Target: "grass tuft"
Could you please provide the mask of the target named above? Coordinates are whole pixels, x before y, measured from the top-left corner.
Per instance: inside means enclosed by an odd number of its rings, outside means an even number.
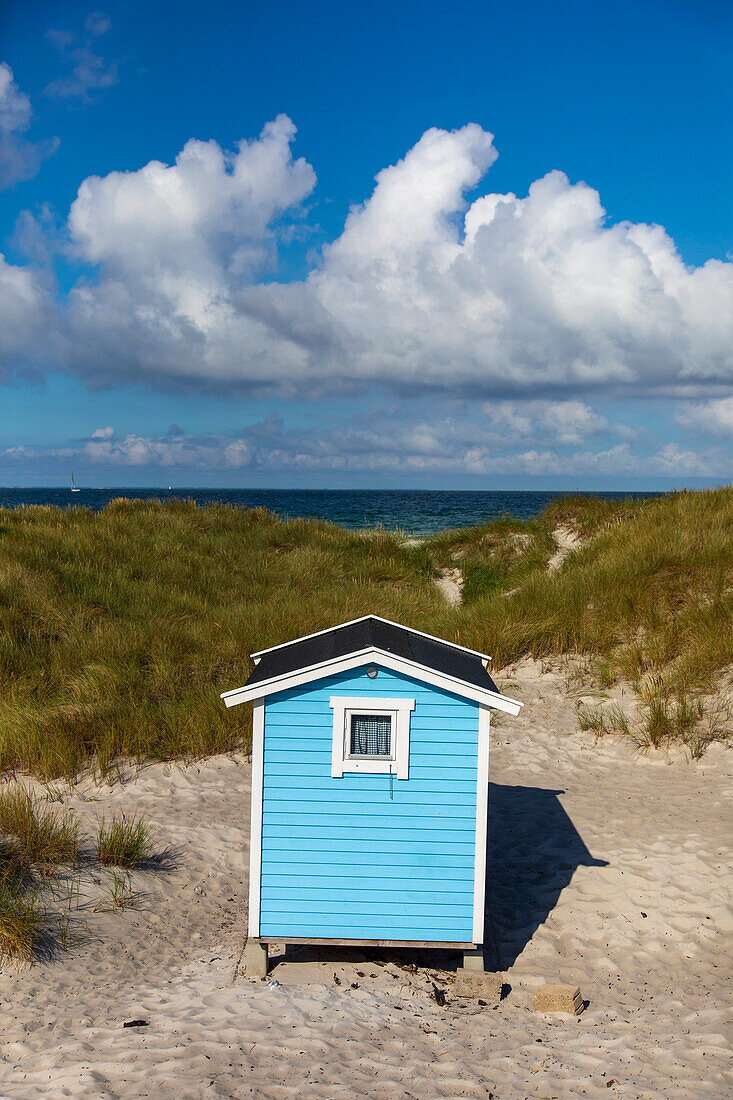
[[[124,815],[120,817],[114,816],[108,825],[103,817],[99,823],[97,838],[97,858],[102,865],[112,865],[124,868],[133,868],[144,864],[152,855],[151,831],[148,822],[142,817],[135,815],[128,817]]]
[[[76,864],[78,851],[78,823],[71,811],[61,811],[54,809],[27,789],[21,787],[11,788],[0,789],[0,832],[12,837],[23,860],[28,864],[38,865],[48,870],[60,864]]]
[[[0,788],[0,960],[32,961],[41,950],[67,949],[78,938],[71,923],[72,910],[80,907],[78,855],[78,823],[70,811],[59,810],[24,787]],[[108,826],[101,820],[98,832],[98,854],[100,862],[124,868],[124,874],[113,873],[109,896],[102,907],[121,909],[133,904],[137,896],[132,887],[130,870],[148,864],[161,870],[173,864],[168,851],[151,857],[151,830],[143,817],[114,817]],[[43,898],[53,904],[49,910],[42,902]],[[64,873],[50,875],[63,865]]]
[[[45,922],[45,915],[36,900],[27,862],[15,844],[2,841],[0,845],[0,959],[31,961],[36,943],[43,933]]]
[[[585,731],[592,730],[598,735],[610,733],[620,733],[628,736],[630,732],[628,720],[620,706],[615,704],[607,708],[591,710],[582,706],[578,708],[578,720],[580,729]]]

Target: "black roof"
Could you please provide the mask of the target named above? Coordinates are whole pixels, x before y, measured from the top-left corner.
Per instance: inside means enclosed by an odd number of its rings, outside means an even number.
[[[377,648],[482,689],[500,694],[484,665],[481,657],[449,642],[431,638],[402,626],[388,622],[376,616],[369,616],[353,622],[336,626],[324,632],[263,652],[247,682],[248,687],[293,672],[373,647]]]

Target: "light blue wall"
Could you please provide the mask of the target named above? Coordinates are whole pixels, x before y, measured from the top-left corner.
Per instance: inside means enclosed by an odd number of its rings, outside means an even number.
[[[268,697],[265,710],[260,936],[411,940],[472,942],[478,724],[478,704],[382,668],[376,680],[367,677],[364,669],[357,669]],[[416,706],[411,715],[409,780],[383,775],[347,774],[339,780],[331,777],[333,713],[328,703],[331,695],[415,698]]]

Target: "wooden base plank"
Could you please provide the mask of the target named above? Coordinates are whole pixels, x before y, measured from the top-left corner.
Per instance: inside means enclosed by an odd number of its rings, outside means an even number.
[[[481,946],[470,942],[459,941],[425,941],[403,940],[310,938],[286,936],[261,936],[249,938],[265,944],[282,943],[298,945],[333,946],[363,946],[430,949],[428,948],[463,950],[471,950]]]

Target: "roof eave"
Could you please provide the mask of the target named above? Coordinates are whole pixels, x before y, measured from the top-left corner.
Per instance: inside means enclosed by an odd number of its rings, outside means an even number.
[[[221,694],[226,706],[230,707],[262,698],[274,693],[303,685],[326,676],[349,670],[371,660],[395,671],[404,673],[460,696],[515,716],[519,714],[522,703],[509,697],[461,680],[404,657],[373,647],[318,663],[308,667],[281,674],[268,680],[230,690]]]

